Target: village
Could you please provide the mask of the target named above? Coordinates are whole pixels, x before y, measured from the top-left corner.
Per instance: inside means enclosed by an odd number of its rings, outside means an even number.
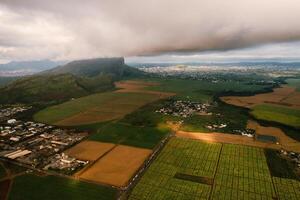
[[[84,132],[79,132],[69,129],[64,129],[40,123],[29,121],[24,121],[13,118],[16,113],[27,111],[31,107],[19,107],[17,106],[0,110],[0,116],[4,116],[0,122],[0,157],[9,160],[13,160],[27,166],[40,169],[48,169],[69,173],[87,164],[87,162],[85,161],[78,160],[62,153],[65,150],[76,144],[82,140],[88,135]]]
[[[204,104],[196,102],[187,101],[177,100],[170,100],[164,107],[157,110],[155,112],[167,115],[173,115],[171,116],[186,118],[191,116],[196,112],[203,115],[212,115],[212,113],[207,113],[209,106],[210,108],[210,104]]]

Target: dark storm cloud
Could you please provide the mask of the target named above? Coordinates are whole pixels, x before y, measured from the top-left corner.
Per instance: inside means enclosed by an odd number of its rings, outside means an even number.
[[[154,0],[150,1],[138,0],[93,0],[87,1],[77,0],[51,1],[29,0],[24,1],[16,0],[0,0],[0,56],[6,59],[17,57],[31,57],[35,56],[60,59],[69,59],[85,57],[158,54],[166,52],[187,52],[213,50],[226,50],[240,48],[269,43],[300,40],[300,2],[296,0],[191,0]],[[26,52],[23,56],[22,52]]]

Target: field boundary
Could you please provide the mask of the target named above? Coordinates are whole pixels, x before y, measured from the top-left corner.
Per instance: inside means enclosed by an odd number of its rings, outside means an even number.
[[[221,147],[219,152],[217,164],[215,170],[213,179],[213,183],[211,187],[208,200],[211,200],[212,199],[212,195],[215,184],[215,180],[217,172],[219,165],[222,152],[223,147],[223,143],[221,143]]]

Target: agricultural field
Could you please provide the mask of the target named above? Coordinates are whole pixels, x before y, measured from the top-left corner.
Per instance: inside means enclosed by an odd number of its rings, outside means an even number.
[[[172,138],[139,181],[130,194],[129,199],[135,200],[146,199],[273,199],[279,197],[290,196],[295,197],[300,193],[294,189],[300,186],[298,181],[292,181],[294,186],[284,191],[284,182],[276,183],[277,178],[273,177],[275,185],[273,183],[272,178],[264,151],[264,149],[240,145],[213,143],[204,143],[194,140],[186,139]]]
[[[282,86],[284,87],[276,88],[271,92],[267,93],[252,95],[254,96],[226,96],[219,98],[223,101],[229,104],[242,107],[251,108],[257,105],[262,104],[271,104],[285,106],[299,109],[300,107],[300,92],[295,91],[295,88],[286,86]]]
[[[254,107],[251,113],[254,117],[260,120],[272,121],[289,126],[296,127],[294,128],[299,128],[300,126],[300,110],[294,109],[293,109],[286,107],[277,106],[266,104],[261,104],[263,105],[258,105]]]
[[[97,131],[96,133],[92,134],[89,138],[89,140],[94,141],[98,141],[110,143],[121,144],[144,148],[152,149],[169,133],[169,129],[163,125],[159,127],[145,127],[133,126],[129,124],[117,123],[110,123]]]
[[[210,193],[211,185],[173,178],[178,173],[187,174],[197,176],[201,176],[211,180],[214,176],[218,161],[218,157],[221,149],[221,144],[210,144],[200,143],[196,141],[183,139],[172,139],[163,150],[151,165],[137,185],[133,190],[129,198],[130,199],[185,199],[208,199]]]
[[[225,81],[213,82],[201,80],[194,80],[172,79],[155,79],[153,80],[161,84],[159,85],[150,86],[145,89],[166,92],[172,92],[177,94],[177,98],[182,99],[188,99],[194,101],[206,102],[210,102],[213,100],[213,96],[220,93],[228,92],[232,92],[253,93],[266,91],[270,89],[272,85],[262,85],[248,84],[247,80],[246,82],[240,81]]]
[[[300,199],[300,182],[292,179],[280,178],[274,177],[273,180],[277,194],[280,200],[296,200]]]
[[[279,143],[283,148],[287,150],[292,151],[300,152],[300,146],[298,141],[291,136],[287,134],[287,131],[283,131],[281,128],[269,126],[264,126],[253,120],[249,120],[247,124],[247,128],[255,130],[256,134],[262,135],[266,135],[275,137]]]
[[[288,86],[296,88],[297,91],[300,92],[300,78],[297,79],[295,78],[291,79],[287,79],[286,81],[288,85]]]
[[[39,112],[34,115],[34,119],[37,121],[49,124],[61,125],[68,126],[84,124],[90,124],[99,122],[108,121],[121,118],[125,115],[132,112],[142,106],[149,103],[160,99],[160,95],[141,93],[128,93],[109,92],[105,93],[100,93],[68,101],[68,102],[50,107],[47,108]]]
[[[98,199],[109,200],[117,198],[117,191],[111,188],[79,181],[78,180],[68,179],[60,177],[52,176],[38,176],[30,174],[19,176],[14,179],[12,187],[8,199],[11,200],[36,199],[50,200],[57,199],[67,199],[78,200]]]
[[[128,182],[144,162],[148,158],[152,152],[151,150],[133,147],[121,145],[119,145],[113,149],[106,155],[102,158],[94,163],[88,168],[82,170],[84,171],[77,173],[81,180],[82,179],[90,181],[112,185],[121,187],[126,185]]]
[[[64,153],[72,157],[74,157],[80,160],[96,161],[94,160],[96,160],[114,147],[115,147],[115,144],[98,142],[92,141],[84,141],[65,151]]]

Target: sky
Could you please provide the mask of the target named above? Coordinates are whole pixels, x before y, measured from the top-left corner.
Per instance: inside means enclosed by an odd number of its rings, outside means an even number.
[[[294,0],[161,0],[91,0],[87,1],[77,0],[53,0],[49,1],[33,0],[0,0],[0,63],[16,60],[36,60],[41,59],[64,60],[70,60],[86,58],[124,56],[130,61],[179,60],[221,60],[259,58],[281,58],[300,59],[300,0]]]

